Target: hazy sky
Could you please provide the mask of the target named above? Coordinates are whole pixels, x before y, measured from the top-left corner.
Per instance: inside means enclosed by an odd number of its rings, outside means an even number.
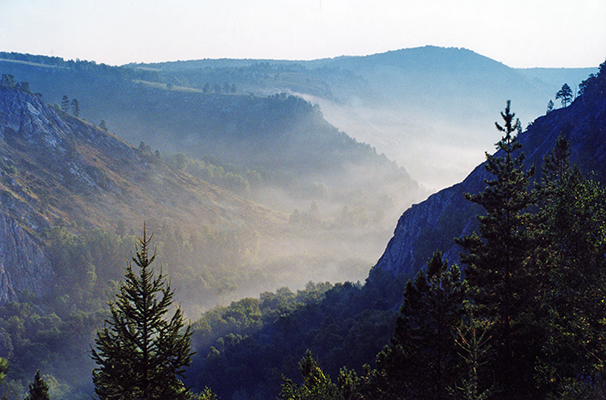
[[[366,55],[404,48],[431,45],[466,48],[514,67],[595,67],[606,59],[606,0],[349,0],[0,0],[0,50],[57,56],[67,59],[82,59],[117,65],[132,62],[145,62],[213,58],[313,59],[343,55]]]

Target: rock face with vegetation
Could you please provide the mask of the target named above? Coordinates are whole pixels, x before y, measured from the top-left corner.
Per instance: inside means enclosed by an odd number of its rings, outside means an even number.
[[[0,302],[17,300],[21,292],[30,292],[36,296],[49,293],[54,284],[52,267],[44,252],[58,263],[54,268],[63,268],[65,263],[48,245],[56,242],[51,230],[60,228],[77,235],[95,229],[127,232],[148,219],[175,224],[186,234],[219,230],[246,232],[250,235],[256,230],[266,229],[286,221],[286,217],[257,205],[182,172],[163,162],[159,157],[134,146],[84,121],[48,106],[41,97],[16,87],[0,86],[0,181],[1,241],[2,292]],[[68,278],[59,274],[60,279]]]
[[[0,303],[20,300],[17,293],[29,292],[38,297],[49,293],[53,287],[54,273],[50,263],[43,252],[30,235],[19,226],[15,220],[0,212]]]
[[[394,276],[402,274],[411,277],[425,264],[435,250],[441,250],[452,263],[458,261],[461,248],[454,243],[454,238],[470,234],[478,225],[474,216],[480,211],[477,205],[465,200],[464,193],[476,194],[484,190],[484,180],[489,177],[483,164],[476,168],[464,181],[431,196],[425,201],[410,208],[401,216],[384,253],[373,270],[387,271]],[[582,171],[592,171],[601,182],[606,175],[606,145],[603,139],[606,132],[606,89],[604,71],[599,75],[590,77],[582,88],[584,93],[566,108],[554,110],[532,122],[524,132],[520,134],[519,139],[527,158],[526,165],[530,166],[534,164],[539,172],[544,158],[553,148],[557,139],[561,134],[571,142],[571,161],[579,165]],[[494,130],[495,142],[499,132]],[[494,128],[487,126],[487,132]],[[515,112],[515,102],[511,108]]]

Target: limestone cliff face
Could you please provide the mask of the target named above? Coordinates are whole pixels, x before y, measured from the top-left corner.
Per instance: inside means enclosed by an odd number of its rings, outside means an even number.
[[[476,205],[465,200],[464,193],[478,193],[482,188],[481,184],[487,175],[482,165],[475,170],[464,182],[443,190],[431,196],[422,203],[414,205],[400,217],[393,236],[389,242],[384,253],[373,269],[387,271],[395,277],[401,274],[411,277],[423,266],[435,250],[441,250],[450,263],[458,262],[459,250],[454,241],[454,237],[460,237],[471,233],[477,225],[474,216],[482,210]]]
[[[464,193],[479,193],[485,189],[485,179],[494,179],[485,170],[484,163],[475,169],[463,182],[432,195],[427,200],[408,209],[399,220],[393,236],[384,253],[369,276],[372,281],[373,273],[379,271],[388,272],[394,276],[403,275],[413,277],[425,264],[434,251],[441,250],[450,263],[457,262],[461,248],[455,244],[454,238],[468,235],[477,228],[477,214],[483,211],[479,206],[465,200]],[[592,86],[568,107],[556,110],[535,120],[519,137],[526,157],[525,166],[535,165],[539,177],[544,156],[550,153],[559,135],[566,135],[571,145],[571,161],[579,165],[583,173],[595,172],[594,178],[606,183],[606,77],[604,73],[595,78]],[[499,141],[498,131],[494,130],[495,142]],[[515,102],[511,108],[515,113]]]
[[[41,296],[49,293],[52,287],[54,276],[53,270],[50,263],[34,240],[15,221],[0,212],[0,303],[18,301],[18,293],[26,291],[30,292],[37,296]]]

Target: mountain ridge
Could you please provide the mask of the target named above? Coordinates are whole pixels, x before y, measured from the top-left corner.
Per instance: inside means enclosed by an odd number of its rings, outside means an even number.
[[[454,242],[454,238],[469,235],[477,226],[474,216],[482,213],[482,208],[464,199],[464,193],[476,194],[484,190],[484,180],[491,178],[482,164],[478,166],[461,182],[432,195],[425,201],[414,205],[401,216],[385,251],[370,273],[370,280],[377,271],[387,272],[394,276],[402,274],[411,278],[425,263],[435,250],[440,250],[449,261],[458,262],[460,249]],[[605,64],[602,64],[600,73],[598,77],[592,75],[588,78],[585,93],[566,108],[558,109],[536,119],[517,138],[523,146],[522,150],[526,155],[525,166],[535,165],[538,172],[545,156],[552,150],[558,136],[563,135],[569,140],[571,147],[571,162],[576,163],[584,173],[595,173],[595,178],[603,182],[606,172],[603,161],[606,160],[606,146],[603,140],[606,135],[604,124],[606,120],[606,77]],[[497,157],[501,155],[501,151],[494,153]],[[540,179],[539,171],[536,179]]]

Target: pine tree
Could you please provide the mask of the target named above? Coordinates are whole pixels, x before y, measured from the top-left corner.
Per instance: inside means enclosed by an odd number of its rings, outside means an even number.
[[[176,308],[172,317],[168,320],[167,315],[172,303],[174,293],[166,281],[166,277],[161,271],[156,278],[151,266],[156,256],[149,253],[150,241],[144,228],[143,237],[138,244],[138,250],[132,260],[139,269],[139,274],[134,273],[130,261],[125,268],[125,281],[121,282],[114,300],[110,304],[110,316],[105,322],[105,326],[97,332],[92,357],[98,366],[93,370],[93,381],[97,395],[102,399],[175,399],[186,398],[188,392],[178,378],[183,375],[185,367],[190,364],[192,353],[190,349],[191,331],[189,326],[185,328],[185,318],[180,308]]]
[[[62,97],[61,104],[61,111],[67,113],[70,107],[71,102],[70,101],[67,95],[65,95]]]
[[[460,361],[457,355],[455,339],[457,326],[460,322],[463,301],[467,285],[462,281],[459,268],[455,265],[449,268],[447,262],[442,260],[442,253],[437,251],[428,262],[426,271],[420,270],[414,281],[409,281],[406,286],[403,303],[390,343],[377,357],[377,369],[385,378],[386,391],[390,393],[407,393],[414,398],[427,398],[440,399],[448,397],[448,388],[453,385],[457,367]]]
[[[51,400],[48,392],[49,388],[45,381],[40,375],[40,370],[37,370],[33,382],[29,384],[29,394],[25,398],[25,400]]]
[[[604,366],[602,354],[606,354],[606,346],[603,342],[603,317],[606,313],[606,305],[603,300],[606,296],[606,261],[604,257],[606,253],[606,191],[596,183],[583,177],[578,167],[570,167],[568,159],[570,152],[568,140],[560,136],[551,155],[545,158],[542,183],[540,188],[541,198],[541,239],[538,245],[537,259],[544,265],[546,285],[543,304],[544,313],[542,317],[547,333],[537,370],[541,383],[557,390],[567,390],[582,383],[576,378],[581,371],[594,382],[584,389],[593,389],[597,378],[604,374]]]
[[[479,216],[479,235],[475,234],[456,240],[465,251],[460,258],[466,266],[465,272],[470,286],[470,297],[475,307],[475,316],[494,322],[491,330],[493,354],[492,367],[503,388],[510,390],[514,386],[521,391],[532,390],[532,371],[538,338],[531,339],[535,333],[533,324],[537,279],[536,271],[526,263],[533,246],[532,226],[534,218],[526,211],[535,201],[534,192],[529,190],[530,179],[534,172],[534,167],[526,170],[524,166],[524,154],[520,152],[522,146],[514,133],[521,131],[521,124],[512,112],[509,100],[502,115],[505,125],[495,124],[498,130],[504,134],[496,146],[503,156],[487,155],[486,170],[496,177],[492,180],[486,180],[487,187],[484,192],[474,195],[466,195],[467,199],[484,207],[485,215]]]
[[[560,99],[563,107],[565,107],[571,102],[573,98],[573,94],[572,90],[569,85],[565,83],[561,88],[556,94],[556,100]]]

